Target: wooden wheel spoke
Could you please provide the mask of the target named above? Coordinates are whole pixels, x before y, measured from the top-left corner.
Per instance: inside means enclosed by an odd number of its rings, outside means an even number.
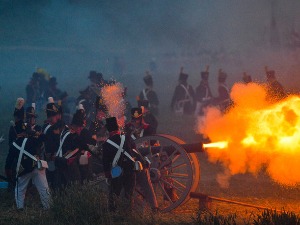
[[[189,179],[189,178],[188,174],[184,174],[172,173],[171,175],[167,175],[164,177],[176,178],[185,179]]]
[[[173,179],[171,180],[180,186],[184,189],[186,189],[186,186],[180,182],[175,179]]]
[[[178,150],[174,150],[176,151],[172,151],[174,152],[169,156],[168,157],[159,167],[159,169],[163,168],[165,165],[170,163],[170,160],[172,163],[172,160],[169,159],[172,159],[176,152],[177,154]]]
[[[162,182],[174,188],[180,192],[182,193],[183,191],[177,187],[173,184],[165,180],[161,179]]]
[[[163,197],[166,196],[169,201],[173,203],[173,202],[169,196],[160,182],[159,181],[159,186],[162,191],[163,195]]]
[[[172,164],[181,156],[179,154],[175,156],[172,160]]]
[[[169,167],[167,167],[168,172],[169,171],[180,168],[180,167],[187,166],[187,164],[186,163],[182,163],[174,166],[173,165]]]

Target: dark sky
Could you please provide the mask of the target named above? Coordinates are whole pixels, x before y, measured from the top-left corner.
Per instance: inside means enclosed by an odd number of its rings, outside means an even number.
[[[187,72],[197,74],[203,69],[206,64],[210,64],[213,72],[221,67],[233,74],[232,83],[244,70],[260,79],[259,73],[266,64],[278,70],[283,74],[295,71],[295,66],[299,61],[299,57],[285,52],[290,50],[290,36],[293,29],[300,31],[300,0],[247,0],[243,1],[237,0],[184,0],[117,0],[113,1],[85,0],[0,0],[0,77],[10,76],[14,79],[19,78],[26,82],[36,67],[46,68],[51,74],[65,78],[71,75],[76,77],[86,73],[93,68],[110,76],[114,73],[113,65],[115,61],[120,60],[126,74],[140,74],[147,70],[151,59],[155,59],[159,69],[166,74],[174,73],[176,77],[180,66],[185,66]],[[277,43],[275,47],[270,42],[272,12],[276,21],[276,29]]]

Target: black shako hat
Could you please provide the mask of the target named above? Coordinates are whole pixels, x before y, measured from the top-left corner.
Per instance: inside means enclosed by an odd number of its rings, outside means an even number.
[[[143,79],[145,84],[148,86],[153,86],[153,81],[152,77],[148,72],[144,77]]]
[[[220,69],[218,76],[218,81],[221,82],[225,82],[227,78],[227,74],[221,70]]]
[[[47,118],[49,118],[55,116],[59,113],[59,111],[57,107],[54,102],[53,98],[51,97],[49,97],[48,100],[48,104],[46,106],[46,110]]]
[[[206,71],[202,71],[201,74],[201,78],[204,80],[208,80],[209,74],[210,73]]]
[[[106,118],[106,125],[105,125],[108,131],[110,132],[119,130],[119,128],[116,117],[108,117],[110,118]]]
[[[36,113],[35,115],[35,108],[32,106],[30,106],[26,108],[26,118],[37,118],[38,117]]]
[[[179,79],[177,80],[182,81],[186,81],[188,78],[188,74],[184,73],[181,72],[179,75]]]
[[[84,114],[79,110],[77,110],[75,114],[73,116],[71,124],[74,125],[81,127],[84,126],[85,122],[86,119],[85,114]]]

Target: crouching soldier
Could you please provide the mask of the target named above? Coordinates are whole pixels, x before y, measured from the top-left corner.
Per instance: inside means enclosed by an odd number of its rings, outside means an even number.
[[[6,163],[6,168],[9,168],[11,163],[13,163],[14,159],[17,159],[16,173],[17,175],[16,179],[15,196],[17,208],[21,211],[24,207],[24,203],[27,187],[30,181],[35,185],[39,193],[44,210],[45,209],[49,209],[50,205],[50,196],[48,184],[46,177],[45,168],[47,168],[47,163],[44,161],[39,159],[42,143],[42,137],[37,135],[32,135],[31,131],[31,135],[26,137],[21,137],[16,140],[12,143]]]
[[[115,117],[111,117],[106,119],[106,127],[109,133],[109,137],[103,145],[103,164],[105,176],[110,184],[109,187],[109,210],[114,212],[116,208],[115,201],[115,197],[119,197],[122,190],[124,188],[125,197],[130,205],[131,209],[133,202],[133,193],[135,186],[135,180],[136,176],[135,171],[135,160],[133,157],[131,138],[126,138],[124,134],[121,134],[117,121]]]

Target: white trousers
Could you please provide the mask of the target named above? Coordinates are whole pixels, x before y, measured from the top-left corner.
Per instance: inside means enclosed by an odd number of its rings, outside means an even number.
[[[33,183],[36,187],[39,193],[44,210],[45,209],[49,209],[51,199],[48,184],[46,177],[45,169],[39,171],[36,167],[33,171],[18,178],[15,189],[15,197],[18,210],[24,208],[24,203],[27,187],[31,179]]]

